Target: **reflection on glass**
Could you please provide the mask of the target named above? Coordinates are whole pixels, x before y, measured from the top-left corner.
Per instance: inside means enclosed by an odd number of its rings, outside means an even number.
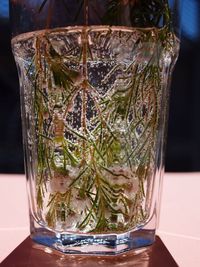
[[[21,91],[22,113],[26,168],[30,208],[32,238],[37,242],[53,247],[65,253],[117,254],[131,249],[151,245],[155,238],[159,185],[160,178],[163,171],[163,147],[167,114],[169,81],[179,52],[178,25],[175,25],[173,16],[177,11],[177,1],[152,1],[121,0],[91,1],[87,0],[67,1],[40,1],[34,2],[29,0],[13,1],[11,3],[11,13],[14,19],[12,46],[18,69]]]

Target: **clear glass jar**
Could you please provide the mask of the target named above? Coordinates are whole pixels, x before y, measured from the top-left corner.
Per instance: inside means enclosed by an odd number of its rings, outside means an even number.
[[[163,150],[167,118],[169,87],[172,71],[178,55],[179,48],[178,1],[130,0],[76,0],[63,1],[43,0],[23,0],[11,1],[11,15],[13,23],[13,32],[12,47],[19,73],[26,170],[30,211],[31,236],[34,241],[66,253],[101,254],[107,255],[114,254],[150,245],[154,242],[158,215],[160,181],[163,173]]]

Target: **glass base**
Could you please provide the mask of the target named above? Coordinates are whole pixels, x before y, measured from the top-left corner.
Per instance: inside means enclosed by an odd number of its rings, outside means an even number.
[[[155,240],[155,230],[146,230],[142,229],[128,232],[121,234],[95,234],[97,235],[91,234],[57,234],[41,227],[33,230],[36,231],[32,231],[31,238],[37,243],[56,250],[66,254],[85,254],[90,255],[94,254],[103,255],[115,255],[135,249],[134,250],[142,248],[151,245]]]

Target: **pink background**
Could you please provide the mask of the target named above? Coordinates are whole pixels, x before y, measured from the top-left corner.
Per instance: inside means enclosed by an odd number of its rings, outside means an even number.
[[[166,173],[164,177],[159,228],[157,232],[180,267],[195,267],[200,266],[200,173]],[[0,262],[21,242],[29,235],[29,228],[28,209],[26,191],[26,183],[24,175],[2,175],[0,177],[0,231]]]

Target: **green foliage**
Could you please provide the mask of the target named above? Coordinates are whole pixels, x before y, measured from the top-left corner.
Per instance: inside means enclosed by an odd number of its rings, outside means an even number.
[[[103,16],[100,15],[103,24],[112,26],[113,25],[139,27],[171,27],[171,17],[169,5],[168,0],[130,0],[126,1],[120,0],[107,0],[105,7],[106,10]],[[74,20],[75,22],[80,15],[82,11],[83,13],[84,0],[77,0],[77,4],[79,4],[78,10],[75,16]],[[46,5],[51,0],[44,0],[39,8],[39,14]],[[69,6],[63,1],[64,8],[67,8],[67,15],[69,12]],[[124,25],[126,19],[130,20],[130,25]],[[89,6],[90,4],[88,1],[87,3]]]
[[[130,15],[131,17],[132,26],[137,27],[162,27],[169,26],[171,22],[170,19],[170,12],[168,2],[168,0],[140,0],[136,2],[136,4],[131,7]]]
[[[131,74],[128,87],[120,86],[108,96],[98,97],[87,76],[87,62],[89,55],[92,59],[87,33],[83,28],[82,39],[82,47],[78,64],[82,66],[81,75],[85,76],[80,79],[80,72],[74,70],[68,66],[62,57],[54,48],[48,36],[48,32],[37,40],[36,54],[34,58],[35,66],[35,76],[31,78],[35,88],[35,109],[37,144],[37,200],[38,208],[42,210],[46,208],[46,220],[49,227],[54,227],[58,221],[65,225],[71,216],[75,216],[76,210],[72,203],[80,201],[85,204],[81,212],[81,218],[75,227],[81,231],[86,231],[88,226],[91,232],[107,232],[128,230],[143,222],[149,215],[142,203],[147,195],[143,184],[149,179],[154,167],[156,140],[159,116],[158,100],[162,89],[159,61],[159,50],[155,48],[151,57],[148,53],[141,56],[148,57],[148,63],[139,70],[140,62],[135,62],[124,72],[124,76]],[[132,26],[155,27],[169,25],[170,17],[167,1],[129,1]],[[140,29],[140,35],[136,43],[139,47],[147,43],[161,43],[165,49],[166,33],[170,33],[168,26],[160,30],[153,28],[149,30]],[[120,13],[122,9],[120,1],[111,0],[103,22],[110,25],[119,23]],[[67,117],[70,113],[70,107],[75,108],[74,99],[78,94],[81,104],[81,130],[67,123]],[[92,131],[88,129],[88,122],[86,104],[88,94],[92,100],[95,112]],[[50,195],[46,185],[47,181],[59,183],[57,187]],[[138,179],[138,188],[134,194],[130,193],[132,189],[130,182]],[[119,166],[129,171],[120,173],[114,170],[112,166]],[[116,128],[118,121],[124,124],[126,132],[121,131],[122,125]],[[45,208],[44,200],[45,194],[49,196],[48,203]],[[59,178],[61,185],[68,181],[65,189],[60,190]],[[40,13],[48,1],[44,1],[40,7]],[[132,144],[132,140],[136,140],[136,144]],[[76,80],[80,81],[77,87]]]

